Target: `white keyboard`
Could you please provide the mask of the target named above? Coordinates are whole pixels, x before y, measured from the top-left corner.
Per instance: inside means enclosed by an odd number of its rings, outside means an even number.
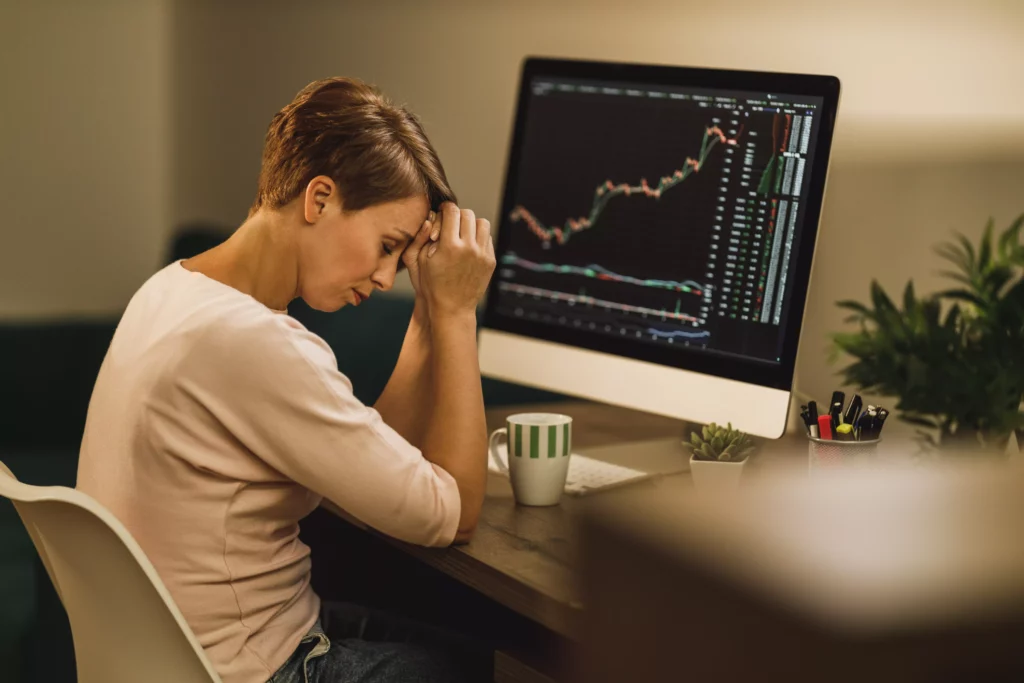
[[[564,490],[567,494],[580,496],[593,492],[649,478],[655,475],[650,473],[604,462],[575,453],[570,458],[566,484]],[[508,461],[507,444],[500,444],[498,448],[498,455],[506,465]],[[489,457],[489,470],[494,473],[503,474]]]

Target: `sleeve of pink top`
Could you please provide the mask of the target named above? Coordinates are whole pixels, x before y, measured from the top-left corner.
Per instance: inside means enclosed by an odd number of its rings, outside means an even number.
[[[325,342],[286,317],[273,315],[241,325],[227,325],[208,332],[186,363],[192,371],[181,373],[182,388],[207,407],[221,423],[249,449],[283,475],[331,501],[370,526],[395,538],[420,545],[441,546],[451,544],[457,532],[461,503],[456,482],[448,472],[426,460],[419,451],[384,422],[377,411],[361,403],[353,394],[350,381],[339,371],[332,351]]]

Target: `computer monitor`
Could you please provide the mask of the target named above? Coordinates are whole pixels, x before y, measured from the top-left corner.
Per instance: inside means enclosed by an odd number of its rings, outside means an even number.
[[[497,239],[498,264],[486,304],[478,345],[484,375],[699,423],[726,422],[751,434],[777,438],[784,432],[840,88],[835,77],[529,58],[523,66]]]

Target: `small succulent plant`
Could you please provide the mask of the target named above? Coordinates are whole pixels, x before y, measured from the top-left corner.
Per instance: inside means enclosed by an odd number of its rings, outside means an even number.
[[[701,432],[691,431],[689,447],[692,451],[695,458],[699,460],[726,462],[741,462],[754,450],[754,445],[749,436],[741,431],[732,429],[731,423],[724,427],[712,423],[703,427]]]

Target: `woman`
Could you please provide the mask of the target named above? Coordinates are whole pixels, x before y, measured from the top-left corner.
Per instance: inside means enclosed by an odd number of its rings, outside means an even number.
[[[489,223],[456,206],[440,162],[416,118],[358,80],[338,78],[311,83],[273,118],[266,136],[257,195],[247,219],[223,245],[157,272],[132,298],[117,329],[93,390],[81,452],[77,484],[122,520],[152,562],[225,683],[265,681],[452,680],[456,669],[438,648],[352,639],[351,623],[366,620],[323,608],[310,585],[310,551],[298,538],[298,522],[327,498],[374,528],[408,542],[437,546],[468,541],[477,523],[486,479],[486,429],[475,341],[475,310],[495,266]],[[416,303],[394,374],[373,409],[356,400],[328,345],[284,312],[295,297],[324,312],[362,303],[375,290],[389,290],[400,267],[408,268]]]

